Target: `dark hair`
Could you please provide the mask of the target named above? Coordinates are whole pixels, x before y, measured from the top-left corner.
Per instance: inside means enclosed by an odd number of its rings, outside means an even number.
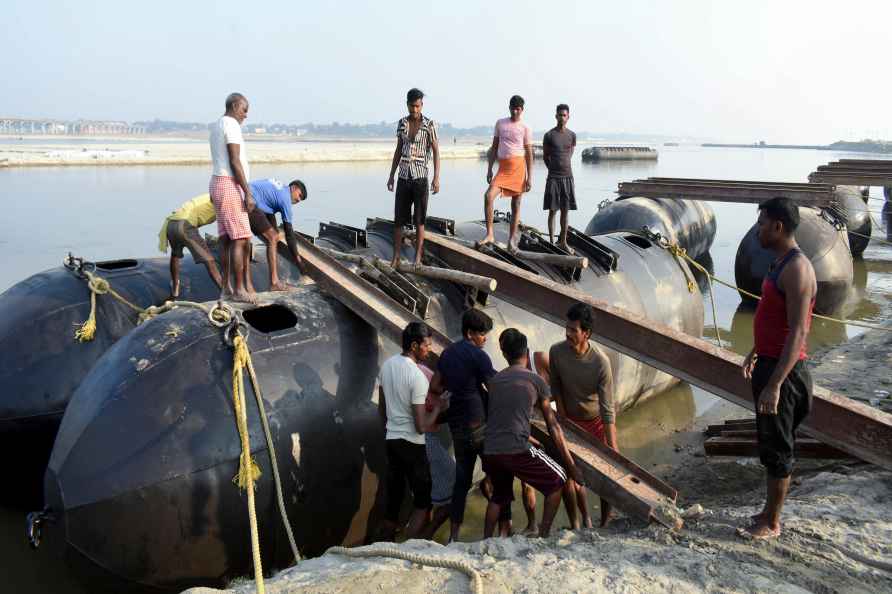
[[[521,358],[527,353],[528,345],[527,339],[525,335],[515,328],[508,328],[502,332],[499,338],[499,342],[501,350],[507,361],[511,364]]]
[[[412,103],[417,100],[424,99],[424,93],[420,89],[416,88],[411,88],[407,93],[406,100],[407,104]]]
[[[239,102],[243,101],[247,103],[246,97],[242,93],[233,92],[226,97],[225,104],[225,109],[227,112],[232,110]]]
[[[782,223],[784,230],[787,235],[791,235],[799,225],[800,219],[798,206],[791,200],[785,197],[775,197],[759,204],[758,209],[763,212],[767,218]]]
[[[289,183],[289,187],[297,187],[301,190],[302,196],[302,200],[306,200],[308,197],[308,193],[305,184],[300,180],[295,180]]]
[[[556,112],[566,111],[569,113],[570,110],[568,105],[563,103],[559,104],[558,104],[556,108]]]
[[[404,353],[410,350],[413,343],[421,344],[425,338],[431,337],[431,331],[428,325],[422,322],[410,322],[403,331],[402,336],[402,346]]]
[[[592,308],[588,304],[577,302],[568,310],[567,315],[568,321],[575,321],[579,322],[580,328],[584,331],[592,332],[593,328],[594,317]]]
[[[517,107],[522,108],[524,107],[525,103],[524,99],[520,95],[515,95],[510,98],[509,103],[509,109],[513,109]]]
[[[486,333],[492,330],[493,322],[489,316],[481,310],[472,308],[465,311],[462,317],[462,335],[465,336],[471,331],[479,333]]]

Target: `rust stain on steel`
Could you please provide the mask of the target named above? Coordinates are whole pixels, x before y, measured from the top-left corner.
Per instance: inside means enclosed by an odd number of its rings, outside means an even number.
[[[675,507],[676,491],[648,473],[620,454],[598,442],[589,439],[587,435],[568,421],[562,422],[568,446],[586,480],[586,485],[599,495],[615,503],[620,510],[646,521],[654,520],[671,528],[681,528],[682,522]],[[399,344],[403,329],[410,321],[423,321],[398,305],[368,282],[358,277],[332,257],[298,236],[302,258],[308,267],[311,277],[327,291],[384,335]],[[451,343],[446,336],[432,328],[433,350],[438,353]],[[537,421],[544,428],[544,423],[539,416],[532,426],[535,430]],[[549,441],[546,430],[543,441]]]
[[[653,520],[671,529],[681,529],[683,522],[676,507],[677,491],[624,456],[595,439],[568,419],[559,418],[566,442],[585,481],[586,486],[624,511],[640,518]],[[531,425],[532,435],[543,444],[553,457],[557,455],[545,423],[539,412],[535,411]]]
[[[460,245],[441,235],[430,233],[426,238],[426,247],[449,264],[474,273],[493,277],[499,282],[499,297],[557,324],[564,324],[564,314],[575,302],[583,302],[593,306],[595,317],[593,337],[601,343],[748,409],[754,409],[750,382],[741,375],[742,357],[698,338],[687,335],[666,325],[611,305],[579,291],[527,272]],[[892,415],[885,413],[816,386],[811,414],[802,426],[810,435],[857,458],[892,470]]]

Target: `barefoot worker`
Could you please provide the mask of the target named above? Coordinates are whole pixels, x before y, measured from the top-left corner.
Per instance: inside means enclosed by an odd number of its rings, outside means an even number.
[[[222,278],[216,262],[207,244],[198,231],[200,227],[213,223],[216,219],[215,209],[208,194],[202,194],[186,202],[164,220],[159,235],[159,251],[166,253],[169,245],[171,249],[170,264],[171,286],[171,298],[178,299],[180,292],[180,283],[179,276],[181,260],[184,256],[184,248],[188,248],[194,262],[204,264],[210,276],[217,286],[222,288]]]
[[[494,243],[493,220],[493,203],[496,197],[501,195],[512,198],[512,217],[508,245],[509,250],[516,250],[516,237],[519,221],[521,194],[530,190],[532,182],[532,159],[533,161],[531,130],[521,119],[524,108],[524,99],[517,95],[511,97],[509,104],[510,117],[500,119],[496,122],[492,144],[487,154],[488,159],[487,180],[489,186],[484,195],[484,209],[486,221],[486,236],[479,244]],[[498,173],[493,178],[492,169],[496,157],[499,163]]]
[[[209,138],[213,167],[209,188],[209,192],[216,211],[218,234],[221,241],[221,257],[223,265],[224,294],[238,301],[252,302],[254,297],[249,291],[247,278],[249,274],[249,245],[251,234],[248,212],[255,208],[248,181],[249,172],[248,161],[240,126],[246,118],[249,107],[247,99],[239,93],[232,93],[226,98],[224,115],[211,125]],[[230,262],[235,273],[234,292],[230,284]]]
[[[287,291],[287,286],[278,279],[277,244],[279,240],[279,232],[276,220],[276,213],[280,214],[283,222],[284,236],[294,263],[303,273],[303,264],[294,235],[292,223],[293,217],[291,206],[307,199],[306,185],[301,180],[295,180],[286,186],[279,181],[273,178],[253,181],[249,184],[256,206],[249,216],[251,232],[265,243],[270,276],[270,291]]]
[[[413,497],[413,509],[406,531],[407,538],[415,538],[421,534],[427,524],[431,507],[431,491],[432,483],[424,433],[432,428],[440,411],[438,401],[429,412],[425,406],[429,383],[418,365],[428,358],[431,346],[431,330],[423,322],[411,322],[404,329],[402,335],[402,353],[393,356],[382,364],[379,376],[379,397],[378,408],[386,429],[387,483],[387,500],[385,518],[386,539],[392,539],[398,527],[399,516],[407,482]]]
[[[499,341],[501,350],[509,366],[491,378],[487,384],[489,389],[489,413],[486,424],[483,459],[483,468],[492,481],[493,492],[485,515],[484,538],[492,536],[503,506],[510,505],[513,500],[513,482],[515,477],[546,495],[539,531],[541,537],[548,537],[568,476],[576,476],[578,472],[564,440],[563,434],[550,405],[550,394],[548,386],[542,378],[528,369],[528,349],[526,336],[514,328],[509,328],[500,335]],[[556,449],[560,453],[564,468],[540,449],[530,444],[530,422],[532,411],[537,404],[540,409]]]
[[[610,361],[600,348],[590,342],[594,321],[592,309],[588,304],[577,303],[568,310],[565,330],[566,340],[552,346],[548,355],[551,391],[561,415],[574,422],[595,438],[618,451],[616,432],[612,372]],[[587,505],[586,488],[579,483],[576,487],[576,497],[585,527],[591,527]],[[601,498],[601,527],[606,526],[610,518],[610,504]]]
[[[754,347],[744,361],[743,374],[751,380],[756,410],[757,431],[760,459],[767,472],[767,498],[762,512],[753,518],[753,524],[741,531],[741,535],[758,539],[777,538],[781,530],[780,515],[789,486],[794,460],[795,431],[810,412],[812,397],[812,379],[805,365],[807,337],[817,290],[814,270],[808,258],[801,252],[793,234],[800,221],[798,207],[787,198],[774,198],[759,205],[758,238],[762,247],[771,250],[776,258],[762,284],[762,297],[758,304],[754,319]]]
[[[560,231],[558,245],[569,253],[574,253],[567,244],[568,210],[577,210],[573,173],[571,167],[571,161],[576,145],[576,134],[566,127],[569,116],[569,107],[565,103],[556,106],[556,117],[557,126],[545,134],[543,141],[543,159],[548,171],[545,189],[543,208],[549,212],[548,221],[549,239],[554,244],[554,220],[556,212],[560,210]]]
[[[408,91],[406,100],[409,115],[400,120],[397,127],[397,143],[387,184],[388,191],[394,191],[394,175],[399,167],[399,177],[396,187],[394,223],[394,251],[392,266],[396,266],[400,258],[403,226],[411,221],[416,226],[415,265],[420,265],[422,261],[425,222],[429,195],[428,190],[428,163],[433,155],[433,178],[430,182],[430,193],[437,194],[439,190],[440,159],[436,125],[434,121],[422,115],[424,93],[420,89],[414,88]]]

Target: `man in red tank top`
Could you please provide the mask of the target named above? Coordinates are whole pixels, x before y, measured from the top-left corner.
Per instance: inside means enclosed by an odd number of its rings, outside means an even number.
[[[799,208],[788,198],[774,198],[759,205],[758,238],[761,246],[774,252],[776,258],[763,282],[761,299],[758,304],[754,320],[754,347],[744,361],[742,374],[752,382],[752,391],[755,403],[760,460],[767,470],[767,498],[762,512],[753,517],[753,525],[740,530],[741,535],[757,539],[770,539],[780,536],[780,514],[789,486],[794,459],[793,454],[796,429],[809,413],[812,399],[812,379],[805,366],[807,337],[817,289],[814,270],[809,260],[799,249],[793,233],[799,224]]]

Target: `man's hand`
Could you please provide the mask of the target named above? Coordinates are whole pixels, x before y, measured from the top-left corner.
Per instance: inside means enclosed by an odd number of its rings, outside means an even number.
[[[780,396],[780,386],[767,385],[762,391],[759,396],[757,411],[762,414],[773,415],[777,415],[777,409]]]
[[[493,179],[493,175],[491,167],[487,172],[486,181],[487,179],[487,184],[491,184]]]
[[[754,350],[747,355],[742,365],[742,370],[743,376],[747,379],[752,379],[752,375],[756,361],[757,357]]]
[[[387,187],[388,191],[394,191],[394,177],[391,175],[388,179],[387,183]]]
[[[524,192],[529,192],[531,189],[531,182],[530,178],[527,178],[524,183]]]
[[[439,192],[440,188],[439,179],[438,177],[434,177],[431,184],[431,191],[433,194],[437,194]]]
[[[248,212],[252,212],[256,207],[256,203],[253,198],[250,188],[246,193],[245,198],[245,205]]]

